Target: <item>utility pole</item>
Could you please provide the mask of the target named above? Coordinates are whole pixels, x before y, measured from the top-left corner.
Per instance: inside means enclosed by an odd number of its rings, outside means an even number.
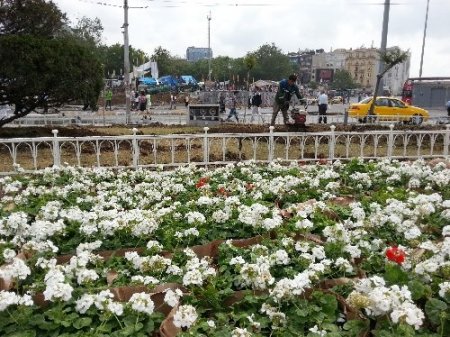
[[[383,54],[386,53],[387,45],[388,28],[389,24],[390,1],[391,0],[385,0],[384,8],[383,23],[380,52]],[[381,74],[384,70],[384,62],[380,59],[378,75],[379,74]],[[378,94],[383,91],[384,85],[384,81],[385,80],[381,79],[379,90],[380,92],[376,94]]]
[[[210,22],[212,18],[211,13],[210,11],[208,17],[207,15],[208,25],[208,80],[211,81],[211,58],[212,54],[210,42]]]
[[[424,30],[422,47],[421,54],[420,66],[419,73],[419,78],[423,77],[422,76],[423,63],[425,44],[427,30],[427,26],[429,10],[429,4],[430,0],[427,0],[426,15],[425,19],[425,23]]]
[[[129,91],[130,87],[130,79],[129,72],[130,74],[129,52],[129,48],[128,25],[129,27],[128,20],[128,0],[124,0],[124,22],[123,26],[124,42],[124,75],[125,85],[126,107],[126,119],[125,124],[130,124],[130,95]]]

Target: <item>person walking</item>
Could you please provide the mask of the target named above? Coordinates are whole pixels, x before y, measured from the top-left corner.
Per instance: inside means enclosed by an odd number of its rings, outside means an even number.
[[[146,95],[147,103],[147,111],[148,113],[150,109],[152,104],[151,100],[151,96],[150,92],[147,91]]]
[[[273,112],[272,116],[271,125],[274,126],[279,111],[281,110],[283,117],[284,123],[285,125],[289,123],[289,117],[287,112],[289,108],[290,101],[293,94],[295,94],[299,100],[304,100],[299,91],[299,87],[296,85],[297,75],[290,75],[288,79],[283,79],[279,84],[278,90],[275,96],[275,99],[273,105]]]
[[[260,107],[262,103],[262,98],[260,90],[257,86],[256,89],[256,90],[251,98],[252,109],[252,113],[250,122],[253,123],[254,118],[256,121],[257,117],[255,116],[259,116],[262,122],[262,124],[264,124],[264,120],[260,112]]]
[[[111,112],[112,110],[112,100],[113,94],[111,88],[108,88],[105,94],[105,110],[107,110],[108,104]]]
[[[230,105],[230,111],[226,121],[230,121],[233,115],[235,116],[237,122],[239,122],[239,118],[238,117],[236,108],[237,106],[237,101],[236,96],[238,92],[236,91],[234,91],[234,92],[230,99],[231,104]]]
[[[142,112],[146,110],[147,108],[147,100],[146,95],[144,91],[141,91],[141,92],[138,99],[138,109]]]
[[[324,125],[325,124],[327,124],[327,117],[326,117],[328,105],[328,97],[324,90],[322,90],[320,95],[318,97],[318,102],[319,116],[318,123],[321,124],[323,118]]]
[[[176,102],[177,98],[175,93],[173,91],[170,96],[170,110],[175,109],[176,109]]]
[[[449,118],[450,116],[450,99],[446,104],[447,111],[448,115]]]

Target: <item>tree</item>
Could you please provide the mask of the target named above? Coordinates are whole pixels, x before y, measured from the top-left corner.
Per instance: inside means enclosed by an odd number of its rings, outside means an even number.
[[[14,105],[13,115],[0,119],[0,127],[14,120],[25,116],[38,108],[46,109],[53,106],[58,106],[76,100],[81,100],[90,103],[91,107],[95,105],[103,85],[101,64],[97,58],[93,57],[91,51],[77,40],[68,38],[44,39],[38,37],[14,35],[5,35],[0,37],[0,82],[0,105]]]
[[[77,37],[94,47],[99,47],[102,41],[103,26],[100,19],[96,17],[95,19],[91,19],[83,16],[72,29],[73,34]]]
[[[334,75],[333,81],[331,84],[331,88],[334,89],[351,89],[356,88],[356,84],[353,80],[351,75],[347,70],[343,70],[337,69]]]
[[[408,58],[408,51],[404,52],[397,48],[392,48],[384,53],[380,53],[380,59],[385,65],[384,69],[381,73],[377,74],[376,84],[371,104],[368,114],[370,116],[374,115],[374,109],[381,80],[384,75],[392,68],[396,65],[405,62]]]
[[[255,66],[257,61],[255,56],[253,54],[249,53],[245,56],[247,57],[244,57],[243,62],[244,63],[247,70],[247,87],[251,86],[250,85],[250,72]]]
[[[256,59],[256,64],[254,70],[254,76],[259,79],[276,80],[276,81],[286,77],[292,72],[292,68],[291,64],[287,55],[283,54],[281,50],[273,44],[265,44],[256,51],[252,53]]]
[[[63,32],[63,28],[67,26],[67,18],[52,1],[48,2],[41,0],[2,0],[0,8],[0,35],[8,34],[25,35],[30,35],[46,37],[53,37]]]
[[[151,57],[153,61],[157,62],[160,75],[166,75],[173,74],[173,65],[171,62],[172,57],[169,51],[160,46],[156,48],[155,48],[154,52]]]
[[[83,39],[76,37],[67,25],[66,15],[62,13],[54,3],[41,0],[2,0],[0,11],[0,75],[0,105],[13,105],[13,116],[3,117],[0,121],[0,127],[16,119],[23,117],[39,108],[46,110],[50,107],[57,106],[76,100],[82,100],[94,107],[103,85],[102,74],[102,67],[96,53],[87,45]]]

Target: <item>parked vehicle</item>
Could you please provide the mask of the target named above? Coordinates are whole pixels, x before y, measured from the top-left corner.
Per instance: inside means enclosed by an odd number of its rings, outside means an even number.
[[[445,105],[445,104],[450,98],[450,77],[424,77],[420,78],[409,78],[404,84],[402,94],[402,101],[406,103],[425,108],[439,108]]]
[[[368,97],[364,99],[359,103],[351,104],[348,111],[350,117],[357,118],[362,122],[375,119],[382,120],[390,120],[408,122],[412,124],[418,125],[429,118],[429,114],[428,111],[418,107],[407,105],[399,99],[381,96],[376,99],[374,110],[374,116],[369,116],[368,114],[372,101],[372,97]]]

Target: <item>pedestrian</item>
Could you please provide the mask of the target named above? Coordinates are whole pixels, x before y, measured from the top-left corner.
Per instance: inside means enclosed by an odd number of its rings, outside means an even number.
[[[140,96],[138,92],[136,91],[134,95],[135,95],[134,100],[134,110],[139,110],[140,106]]]
[[[237,101],[236,96],[238,92],[236,91],[234,91],[234,92],[230,99],[231,104],[230,105],[230,111],[226,121],[230,121],[231,117],[234,115],[236,119],[237,122],[239,122],[239,118],[238,117],[236,108],[237,106]]]
[[[319,120],[318,121],[319,125],[322,121],[323,118],[324,124],[327,124],[327,117],[326,117],[328,105],[328,97],[324,90],[322,90],[320,95],[318,97]]]
[[[357,100],[358,98],[358,103],[361,102],[362,98],[361,93],[359,93],[358,96]]]
[[[262,103],[262,98],[261,93],[259,87],[255,87],[256,90],[251,98],[252,112],[251,118],[250,122],[252,123],[254,118],[257,119],[256,115],[260,117],[263,124],[264,124],[264,120],[260,112],[260,107]]]
[[[112,88],[108,88],[105,94],[105,110],[107,110],[108,104],[111,112],[112,110],[112,101],[113,93],[111,89]]]
[[[144,91],[141,91],[138,100],[138,104],[139,108],[138,109],[142,112],[146,110],[147,106],[147,99]]]
[[[187,107],[188,109],[190,98],[189,94],[186,94],[184,100],[186,109]]]
[[[149,110],[151,107],[151,96],[150,92],[147,91],[146,97],[147,101],[147,112],[149,112]]]
[[[176,98],[177,100],[175,93],[171,93],[170,98],[170,110],[175,109],[176,109]]]
[[[446,104],[447,111],[448,115],[449,118],[450,116],[450,99]]]
[[[299,91],[299,87],[296,85],[297,75],[290,75],[288,79],[283,79],[279,84],[278,90],[275,96],[273,107],[273,112],[272,116],[271,125],[273,126],[275,125],[275,121],[279,111],[281,110],[283,117],[284,124],[287,125],[289,122],[289,117],[287,112],[289,108],[290,101],[293,94],[295,94],[299,100],[304,100]]]
[[[219,100],[219,111],[220,113],[224,113],[226,112],[225,103],[225,97],[223,93],[220,93]]]

